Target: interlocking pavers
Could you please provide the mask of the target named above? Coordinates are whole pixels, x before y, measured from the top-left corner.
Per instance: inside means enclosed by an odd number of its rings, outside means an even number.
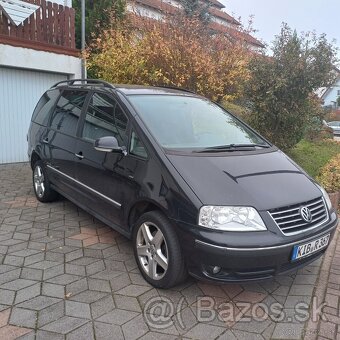
[[[9,322],[9,324],[21,327],[31,328],[35,328],[36,323],[37,319],[37,312],[31,310],[19,308],[13,308],[11,314]]]
[[[21,338],[25,340],[52,339],[94,339],[98,340],[107,339],[201,339],[287,339],[305,336],[309,340],[311,334],[318,334],[319,338],[333,339],[339,337],[340,327],[339,303],[340,293],[340,250],[335,247],[331,259],[325,258],[331,268],[319,274],[322,259],[304,268],[290,274],[277,277],[273,280],[254,283],[214,285],[189,279],[181,285],[165,291],[152,288],[142,277],[135,262],[130,241],[94,218],[65,199],[47,204],[40,203],[34,197],[31,185],[31,171],[27,164],[0,165],[0,339]],[[296,307],[299,303],[310,307],[313,293],[325,301],[324,314],[328,319],[319,323],[314,333],[305,328],[306,324],[296,319]],[[285,315],[279,322],[272,319],[271,306],[279,303]],[[209,297],[211,305],[203,314],[200,303]],[[161,315],[167,324],[157,324]],[[240,303],[249,303],[248,309],[241,308]],[[324,288],[322,295],[317,287],[321,284]],[[228,308],[233,308],[232,319],[228,313]],[[258,310],[255,317],[252,309]],[[262,320],[254,319],[261,316]]]
[[[93,319],[96,319],[107,313],[111,311],[115,308],[115,304],[112,295],[106,295],[105,297],[94,302],[90,304],[91,310],[91,314]]]
[[[63,316],[63,317],[55,321],[50,323],[41,329],[57,333],[66,334],[70,332],[84,324],[88,321],[85,319],[67,316]]]
[[[46,308],[39,311],[38,316],[38,320],[37,325],[38,329],[42,328],[45,325],[49,324],[54,321],[58,320],[64,316],[65,314],[65,303],[62,299],[61,301]]]
[[[40,296],[41,288],[41,283],[39,282],[35,284],[26,288],[17,291],[15,298],[15,304],[17,304],[33,298],[38,296],[39,294]]]
[[[105,314],[96,320],[98,321],[107,323],[111,324],[122,325],[127,322],[129,321],[138,315],[138,313],[119,309],[114,309],[114,310],[110,312]]]
[[[122,330],[120,326],[107,324],[105,323],[98,322],[94,322],[94,327],[96,339],[105,340],[112,340],[113,334],[115,339],[120,340],[124,340],[124,338]]]

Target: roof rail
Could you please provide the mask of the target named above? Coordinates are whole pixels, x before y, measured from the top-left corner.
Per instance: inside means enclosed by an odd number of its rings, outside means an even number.
[[[166,88],[173,89],[186,92],[194,94],[195,94],[197,93],[193,91],[188,89],[175,86],[167,85],[154,85],[155,87]]]
[[[85,86],[101,85],[108,88],[115,89],[115,87],[111,84],[105,81],[97,79],[69,79],[71,80],[66,80],[58,82],[51,87],[51,88],[55,88],[62,85],[63,84],[71,86],[76,85],[75,83],[77,82],[81,82],[82,83],[78,85]]]

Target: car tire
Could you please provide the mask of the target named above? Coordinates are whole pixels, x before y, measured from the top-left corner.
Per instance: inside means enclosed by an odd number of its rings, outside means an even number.
[[[43,163],[40,159],[39,161],[35,162],[34,166],[33,167],[33,176],[32,176],[34,192],[37,199],[41,202],[50,202],[55,201],[58,197],[58,193],[52,189]]]
[[[159,211],[152,211],[144,214],[140,217],[135,225],[133,232],[133,246],[135,258],[141,273],[146,281],[156,288],[170,288],[182,282],[187,276],[187,271],[178,238],[173,227],[168,219]]]

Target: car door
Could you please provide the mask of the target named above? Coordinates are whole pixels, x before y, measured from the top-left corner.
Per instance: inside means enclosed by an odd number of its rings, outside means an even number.
[[[125,156],[121,153],[111,153],[94,150],[94,141],[99,138],[109,136],[115,136],[120,146],[128,146],[128,130],[129,122],[128,117],[116,100],[112,95],[100,92],[93,92],[86,108],[80,130],[80,137],[76,144],[76,152],[77,156],[75,176],[78,183],[77,189],[82,196],[82,200],[91,212],[99,215],[107,221],[118,226],[123,226],[123,215],[122,208],[124,196],[116,189],[126,178],[124,160]]]
[[[47,166],[50,180],[55,185],[66,195],[73,195],[74,180],[75,160],[76,160],[75,151],[79,119],[89,91],[83,90],[71,90],[65,89],[59,98],[50,119],[49,127],[46,135],[42,141],[47,147]]]

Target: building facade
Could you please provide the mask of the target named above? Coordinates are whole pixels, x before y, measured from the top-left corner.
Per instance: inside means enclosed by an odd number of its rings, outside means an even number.
[[[241,39],[246,43],[248,47],[255,51],[259,51],[265,47],[261,42],[252,36],[239,30],[241,23],[224,11],[225,6],[217,0],[204,0],[202,1],[207,2],[210,19],[209,27],[212,31],[221,32],[237,39]],[[166,14],[167,15],[171,15],[183,9],[183,7],[180,0],[128,0],[127,5],[127,11],[150,19],[163,21]]]
[[[37,102],[46,89],[58,81],[74,78],[80,78],[81,72],[81,61],[79,57],[79,52],[75,47],[75,31],[74,27],[75,15],[71,0],[55,0],[51,3],[44,0],[0,0],[0,163],[18,162],[27,161],[27,144],[26,137],[32,113]]]

